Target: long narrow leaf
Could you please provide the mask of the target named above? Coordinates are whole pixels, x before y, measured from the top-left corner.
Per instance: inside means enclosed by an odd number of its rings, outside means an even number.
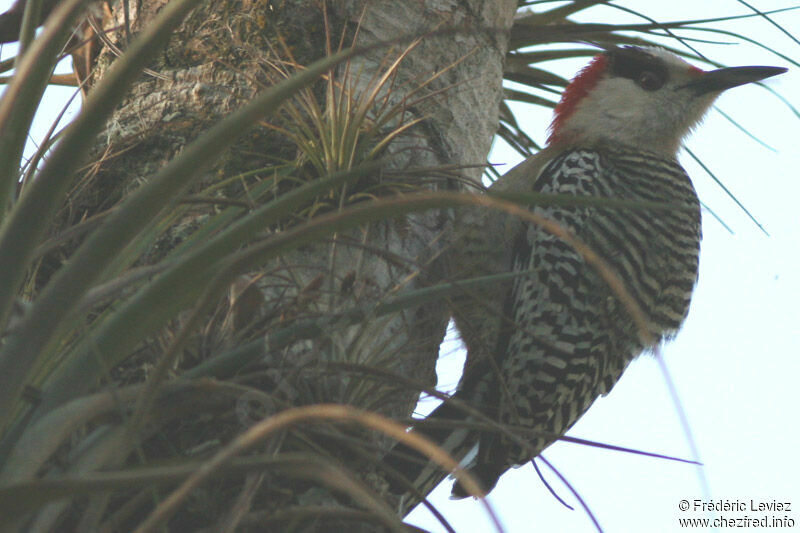
[[[73,23],[82,11],[87,0],[67,0],[61,4],[51,16],[42,34],[33,42],[24,56],[19,56],[14,77],[0,100],[0,172],[0,220],[4,219],[5,212],[11,199],[11,193],[17,181],[18,167],[32,120],[56,63],[59,55],[69,37]],[[0,324],[7,310],[1,306],[9,304],[7,290],[12,290],[2,272],[4,263],[14,263],[9,255],[3,253],[4,260],[0,265]]]
[[[20,29],[19,42],[19,54],[23,55],[30,45],[35,35],[36,29],[39,25],[42,12],[42,0],[27,0],[24,11]]]
[[[6,363],[24,365],[22,370],[18,365],[13,369],[14,383],[22,384],[25,374],[41,351],[53,337],[61,320],[75,309],[81,295],[86,292],[118,254],[154,216],[177,201],[180,192],[198,175],[241,136],[299,90],[315,81],[320,75],[358,52],[352,49],[319,60],[291,78],[266,90],[243,108],[221,121],[187,147],[172,161],[123,203],[94,234],[89,237],[75,253],[68,264],[60,270],[39,298],[17,334],[11,338],[0,354],[0,370]],[[11,393],[7,389],[0,391],[0,405],[9,405],[8,400],[19,393],[18,385]],[[0,421],[9,415],[2,413]],[[52,407],[53,402],[42,403]]]
[[[293,214],[297,207],[338,185],[371,169],[377,168],[380,164],[376,164],[342,173],[306,184],[255,211],[182,257],[174,267],[163,273],[118,310],[78,349],[77,356],[70,360],[54,381],[46,386],[41,408],[46,411],[84,392],[93,385],[106,369],[119,363],[119,357],[127,354],[140,341],[194,302],[219,269],[217,265],[228,255],[278,219]]]
[[[367,317],[375,318],[450,296],[467,292],[480,288],[509,282],[520,276],[528,275],[533,271],[519,271],[450,282],[405,292],[390,300],[382,303],[361,305],[338,313],[321,317],[297,321],[291,325],[270,333],[267,339],[259,339],[201,363],[185,372],[182,376],[191,379],[206,377],[220,377],[233,375],[244,366],[253,363],[262,358],[267,350],[278,350],[298,340],[316,338],[332,327],[341,328],[364,321]]]
[[[45,166],[15,207],[0,236],[0,310],[0,319],[6,314],[21,282],[28,262],[46,229],[56,205],[60,201],[71,182],[73,174],[94,141],[95,136],[126,92],[129,86],[169,39],[173,30],[198,3],[194,0],[177,0],[169,3],[159,15],[130,47],[124,57],[119,59],[95,89],[86,107],[86,111],[77,117],[56,148]],[[36,363],[42,348],[50,339],[64,317],[68,315],[105,263],[93,264],[71,262],[68,267],[62,269],[36,302],[17,333],[9,339],[0,354],[0,428],[5,427],[29,371]],[[75,276],[75,269],[88,269],[83,275]],[[75,286],[69,286],[75,280]]]
[[[637,303],[630,299],[624,284],[605,262],[590,249],[554,223],[518,207],[517,202],[562,205],[573,203],[625,209],[677,209],[669,204],[598,198],[567,198],[562,195],[526,195],[522,198],[514,198],[514,202],[461,193],[426,193],[370,202],[351,208],[347,212],[336,213],[315,219],[304,225],[279,234],[259,245],[254,245],[231,259],[230,264],[221,274],[230,278],[255,268],[266,261],[288,251],[316,241],[321,237],[371,222],[433,208],[443,208],[468,205],[479,205],[503,210],[543,227],[547,231],[565,240],[580,253],[600,274],[630,314],[643,338],[647,336],[642,313]],[[279,335],[271,335],[264,341],[249,344],[231,354],[231,359],[217,360],[201,365],[186,374],[193,377],[229,368],[233,358],[237,360],[234,365],[246,358],[262,353],[265,341],[269,347],[282,346],[287,342],[301,338],[295,335],[319,335],[329,322],[310,320],[282,330]],[[410,303],[401,297],[381,309],[382,314],[403,308]],[[331,324],[337,319],[356,320],[366,309],[353,309],[350,316],[331,316]],[[466,281],[458,284],[459,290],[463,290],[470,282]],[[446,292],[455,287],[443,286],[435,289]],[[412,294],[409,298],[420,298],[420,294]],[[506,198],[498,193],[497,198]],[[377,312],[374,307],[369,313]],[[212,283],[222,283],[217,279]]]

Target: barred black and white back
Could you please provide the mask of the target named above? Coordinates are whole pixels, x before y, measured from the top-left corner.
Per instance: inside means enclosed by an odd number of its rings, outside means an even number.
[[[597,397],[609,392],[631,360],[645,350],[633,320],[595,268],[585,262],[579,253],[561,239],[532,224],[523,225],[513,251],[512,270],[534,272],[517,280],[506,303],[507,334],[502,334],[494,356],[500,373],[485,405],[499,405],[501,421],[556,435],[562,435],[589,407]],[[652,337],[659,340],[675,333],[686,316],[697,275],[701,233],[699,201],[688,176],[676,161],[618,146],[609,146],[593,149],[574,148],[559,155],[546,166],[530,192],[663,203],[674,208],[653,210],[588,206],[534,207],[533,212],[561,224],[599,255],[626,284],[626,289],[644,311]],[[498,476],[510,467],[531,459],[554,440],[551,436],[536,437],[525,450],[492,434],[482,437],[474,471],[488,491],[495,485]]]

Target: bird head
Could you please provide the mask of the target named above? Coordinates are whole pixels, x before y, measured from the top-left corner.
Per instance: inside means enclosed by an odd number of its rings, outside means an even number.
[[[657,47],[638,47],[629,46],[608,50],[596,56],[567,86],[554,113],[548,144],[569,146],[605,143],[620,143],[674,158],[683,139],[701,120],[719,94],[728,89],[767,78],[785,72],[786,68],[761,66],[736,67],[705,71],[691,65],[673,53]]]

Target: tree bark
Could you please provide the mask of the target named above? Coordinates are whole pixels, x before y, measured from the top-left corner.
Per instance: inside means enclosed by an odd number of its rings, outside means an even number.
[[[336,71],[340,84],[352,83],[363,94],[416,35],[424,38],[401,62],[387,100],[395,106],[410,100],[407,119],[424,119],[391,142],[388,162],[382,175],[366,178],[322,205],[328,210],[354,203],[365,195],[384,195],[396,190],[468,190],[479,181],[497,125],[507,36],[516,6],[516,0],[336,0],[326,5],[328,34],[334,48],[340,40],[367,45],[393,40],[395,45],[377,47]],[[321,2],[306,0],[220,0],[199,3],[156,63],[140,78],[97,140],[92,163],[65,204],[54,234],[109,208],[153,174],[205,129],[276,80],[273,65],[289,59],[304,66],[326,54],[326,16]],[[191,343],[180,365],[183,369],[252,339],[266,338],[270,332],[302,318],[330,315],[355,306],[380,302],[394,294],[443,281],[440,269],[430,267],[449,245],[456,218],[451,210],[423,212],[372,224],[286,256],[240,279]],[[438,350],[449,316],[445,302],[434,302],[348,327],[330,327],[324,336],[272,351],[266,342],[264,356],[250,384],[278,391],[289,405],[329,402],[345,403],[405,420],[412,413],[420,391],[331,371],[319,372],[328,362],[376,367],[433,388]],[[230,177],[248,175],[216,190],[217,199],[246,197],[246,190],[275,176],[257,172],[276,160],[296,160],[298,148],[276,128],[263,126],[247,134],[199,183],[191,195]],[[165,4],[167,0],[131,0],[126,16],[123,2],[114,2],[102,23],[112,44],[124,51],[127,43]],[[198,203],[182,213],[152,248],[143,252],[139,265],[153,264],[162,259],[216,211],[215,203]],[[147,343],[118,375],[135,381],[133,368],[143,368],[156,357],[158,342]],[[40,286],[71,252],[75,243],[50,255],[38,274]],[[89,84],[103,77],[117,53],[109,46],[101,48]],[[299,483],[283,507],[313,500],[314,490]],[[410,170],[458,165],[463,180]],[[364,471],[362,460],[342,452],[331,451],[351,468]],[[258,482],[262,491],[280,484],[268,477]],[[285,230],[286,224],[263,229],[267,235]],[[370,435],[381,450],[393,443]],[[304,179],[314,179],[313,170],[304,167]],[[381,489],[381,472],[370,480]],[[285,115],[272,126],[287,127]],[[324,81],[314,91],[322,98]],[[419,92],[421,81],[434,77]]]

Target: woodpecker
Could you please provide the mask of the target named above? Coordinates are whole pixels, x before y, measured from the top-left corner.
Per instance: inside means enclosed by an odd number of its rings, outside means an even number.
[[[468,468],[488,494],[506,470],[529,461],[569,429],[600,395],[607,395],[633,358],[676,334],[686,316],[697,277],[701,230],[700,203],[691,181],[676,159],[683,139],[698,124],[721,91],[786,72],[784,68],[759,66],[724,68],[705,72],[662,48],[626,46],[607,50],[594,57],[567,86],[552,118],[547,147],[500,178],[491,189],[507,193],[535,193],[662,203],[675,209],[626,209],[589,204],[533,206],[532,213],[556,222],[603,259],[641,309],[649,336],[641,336],[633,318],[595,268],[567,243],[536,225],[496,211],[482,211],[467,221],[450,260],[449,274],[456,278],[507,272],[523,272],[506,291],[491,289],[454,300],[453,317],[469,352],[456,398],[507,425],[530,429],[522,445],[495,431],[435,429],[428,425],[417,428],[459,459],[473,451]],[[439,481],[442,475],[401,445],[398,454],[388,456],[387,463],[406,476],[423,494],[433,488],[425,479]],[[468,415],[447,401],[429,416],[429,420],[470,420]],[[453,497],[467,496],[458,482],[453,489]]]

